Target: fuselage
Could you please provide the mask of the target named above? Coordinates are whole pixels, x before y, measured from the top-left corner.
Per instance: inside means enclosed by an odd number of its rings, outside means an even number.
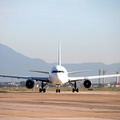
[[[68,82],[68,73],[66,69],[62,66],[58,65],[57,65],[53,67],[52,67],[49,73],[49,80],[52,84],[56,85],[60,85],[64,84]]]

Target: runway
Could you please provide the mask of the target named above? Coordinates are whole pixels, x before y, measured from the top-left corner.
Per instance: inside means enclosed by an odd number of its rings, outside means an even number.
[[[22,93],[18,92],[12,93],[0,93],[0,120],[50,120],[102,120],[120,120],[120,92],[112,91],[107,92],[103,91],[86,91],[77,93],[67,92],[63,92],[59,93],[51,92],[48,91],[47,93]]]

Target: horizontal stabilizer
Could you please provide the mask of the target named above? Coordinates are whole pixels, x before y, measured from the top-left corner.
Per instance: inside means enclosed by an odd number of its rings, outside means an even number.
[[[79,71],[76,71],[68,72],[68,74],[75,74],[79,73],[90,72],[92,70],[83,70]]]
[[[29,71],[31,72],[35,72],[40,73],[49,74],[49,72],[43,71],[31,70]]]

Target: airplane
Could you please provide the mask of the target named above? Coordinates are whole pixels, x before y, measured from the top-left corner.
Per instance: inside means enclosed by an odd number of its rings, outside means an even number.
[[[41,85],[39,89],[40,94],[42,92],[46,92],[46,88],[45,86],[49,83],[55,85],[56,85],[56,93],[60,93],[61,90],[60,89],[61,85],[63,85],[67,83],[69,83],[73,88],[72,87],[72,92],[79,92],[79,90],[77,86],[77,81],[82,81],[85,88],[90,88],[92,84],[91,79],[105,78],[112,77],[116,77],[120,76],[120,74],[116,74],[104,75],[95,76],[79,77],[71,77],[67,76],[70,74],[74,74],[82,72],[87,72],[85,71],[76,71],[68,72],[65,67],[64,68],[61,64],[61,44],[59,41],[58,48],[58,61],[57,65],[53,66],[50,70],[49,72],[43,71],[31,70],[31,72],[35,72],[40,73],[48,74],[48,77],[28,77],[20,76],[4,75],[0,75],[0,77],[14,78],[19,79],[26,79],[26,86],[29,90],[30,89],[34,88],[35,84],[35,81],[41,81]]]

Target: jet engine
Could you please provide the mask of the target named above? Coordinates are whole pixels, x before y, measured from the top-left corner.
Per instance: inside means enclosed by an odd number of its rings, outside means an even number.
[[[85,80],[83,84],[85,88],[90,88],[92,84],[90,80]]]
[[[32,89],[34,86],[34,81],[32,80],[27,80],[26,82],[26,86],[28,89]]]

